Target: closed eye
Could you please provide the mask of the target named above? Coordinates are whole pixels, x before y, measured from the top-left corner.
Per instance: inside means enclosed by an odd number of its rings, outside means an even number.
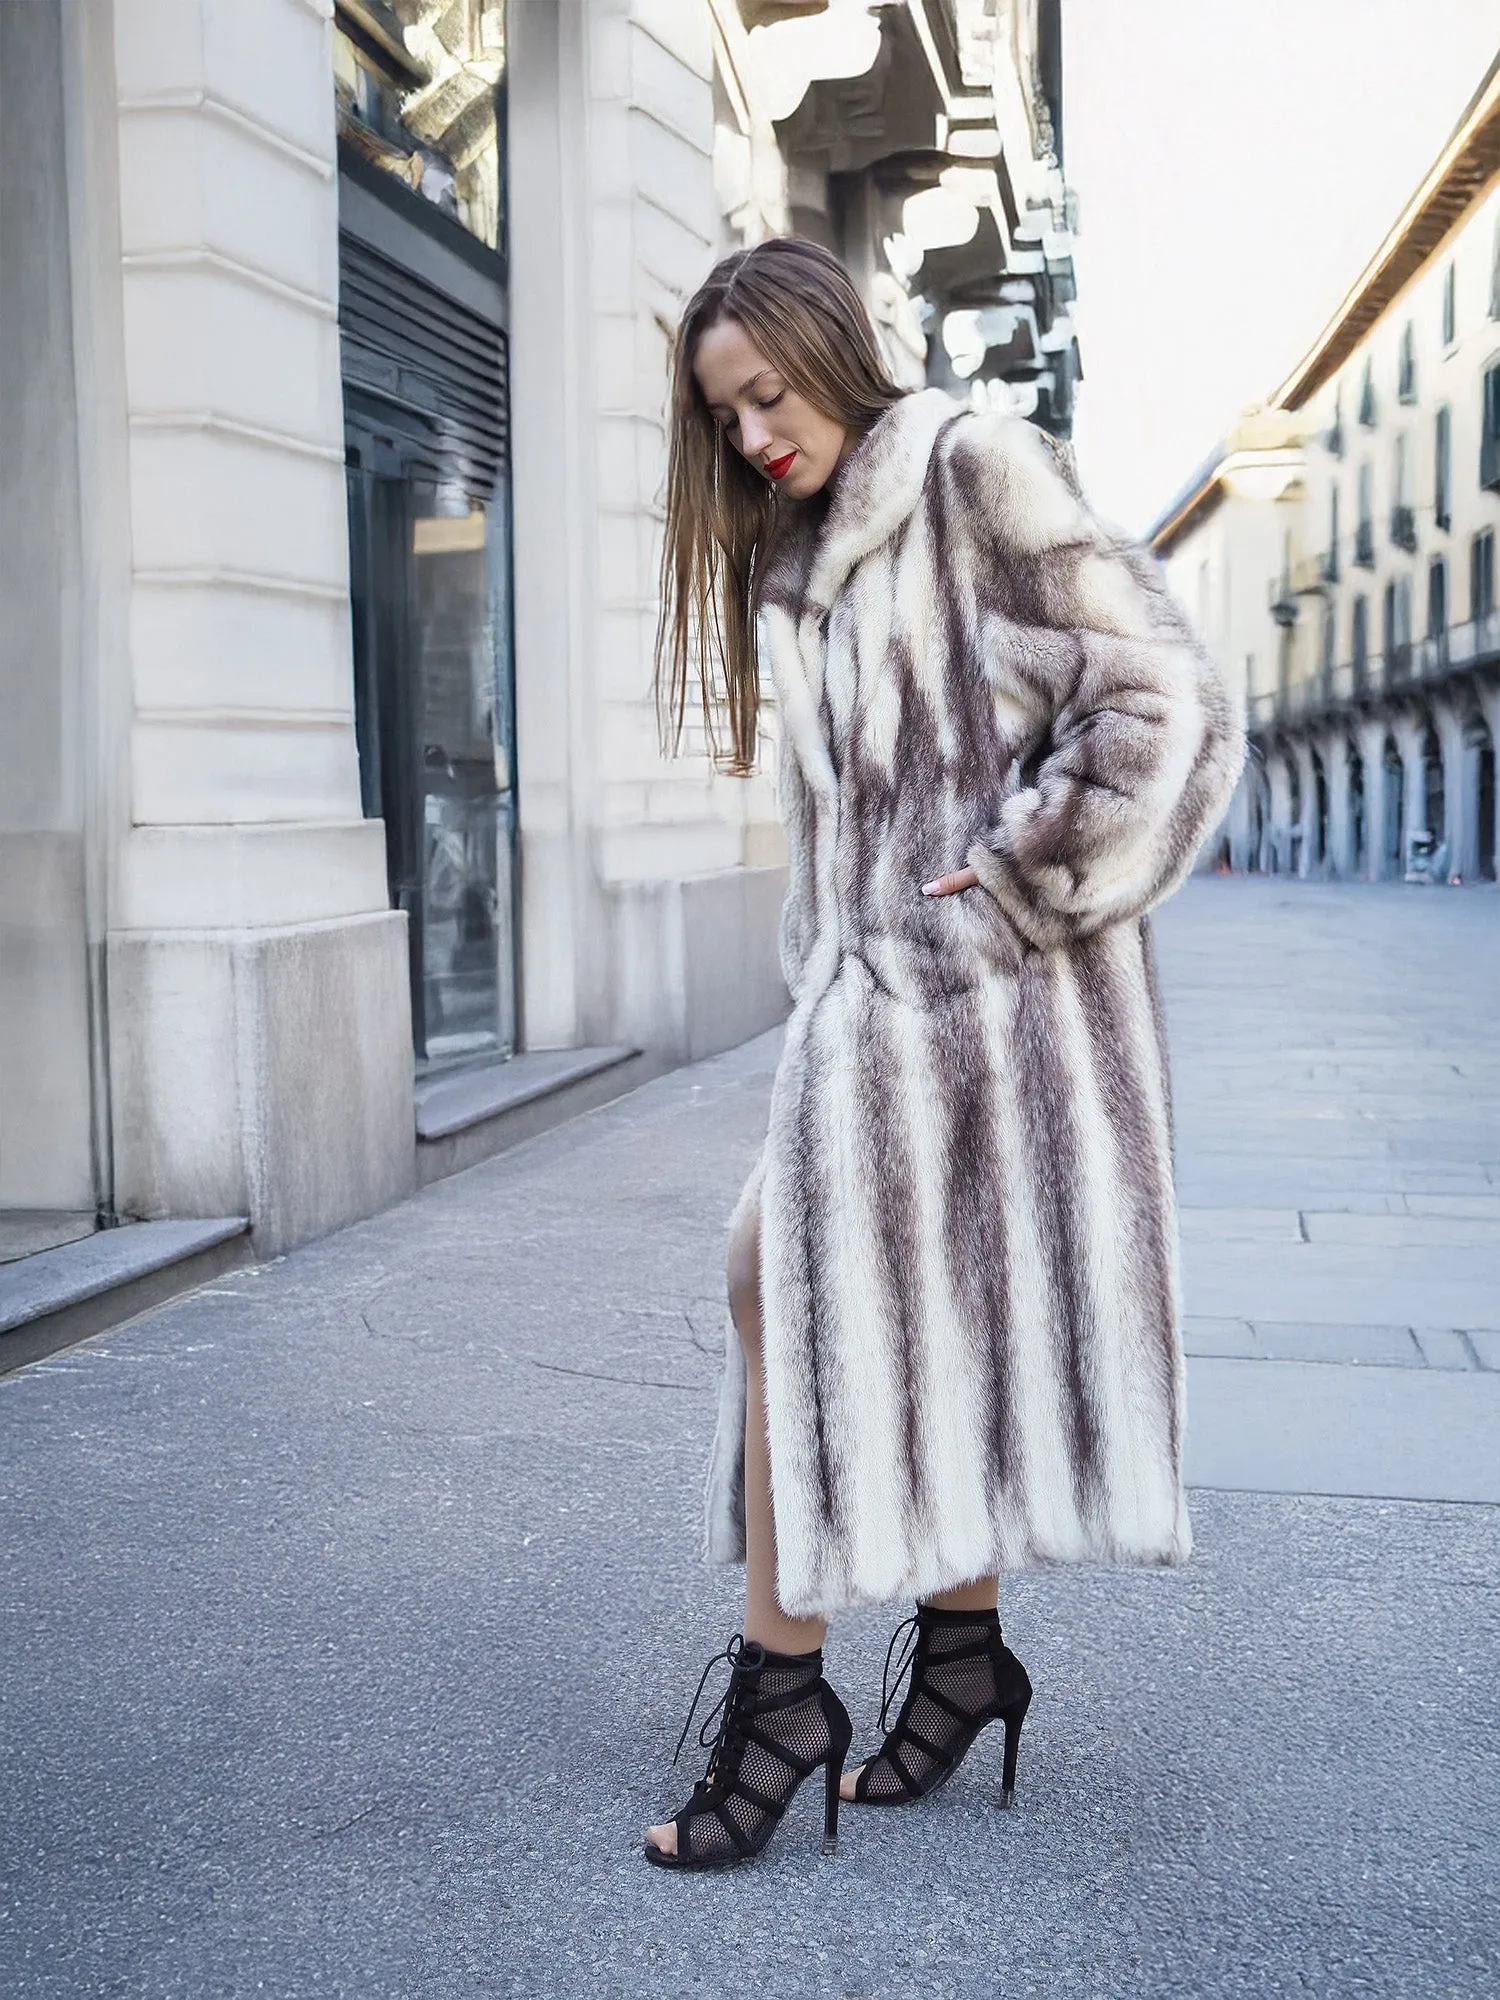
[[[782,390],[769,397],[757,400],[757,408],[764,411],[774,409],[783,401],[786,391]],[[731,413],[720,419],[720,428],[726,433],[738,427],[739,420],[737,415]]]

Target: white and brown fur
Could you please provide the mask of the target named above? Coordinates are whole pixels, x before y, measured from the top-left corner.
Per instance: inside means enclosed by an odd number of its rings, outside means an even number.
[[[793,1004],[762,1157],[742,1200],[760,1207],[766,1387],[781,1603],[791,1615],[828,1614],[855,1602],[928,1594],[990,1572],[1056,1562],[1179,1563],[1191,1548],[1181,1484],[1182,1387],[1168,1071],[1146,910],[1177,887],[1234,789],[1243,746],[1225,691],[1148,558],[1099,527],[1041,433],[1018,419],[971,416],[932,390],[897,403],[849,458],[826,512],[807,506],[781,536],[761,586],[760,635],[782,718],[781,792],[792,866],[781,947]],[[742,1558],[744,1373],[732,1340],[708,1491],[710,1558]],[[921,883],[970,863],[981,885],[949,898],[923,898]]]

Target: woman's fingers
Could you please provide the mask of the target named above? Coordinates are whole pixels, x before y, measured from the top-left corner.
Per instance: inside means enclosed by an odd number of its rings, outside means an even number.
[[[979,879],[975,868],[967,867],[956,872],[941,876],[922,886],[922,893],[929,897],[955,894],[977,885]]]

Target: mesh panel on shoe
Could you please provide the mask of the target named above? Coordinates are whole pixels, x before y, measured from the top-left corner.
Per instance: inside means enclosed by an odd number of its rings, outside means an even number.
[[[831,1736],[818,1693],[821,1676],[820,1663],[793,1667],[767,1667],[735,1689],[723,1734],[709,1772],[688,1803],[682,1853],[698,1860],[730,1860],[746,1849],[757,1851],[767,1840],[801,1779],[830,1752]],[[808,1698],[765,1713],[765,1704],[792,1695],[805,1688]],[[748,1740],[742,1732],[752,1725],[763,1742]],[[741,1836],[738,1848],[725,1822],[725,1817]]]
[[[998,1693],[989,1649],[956,1659],[950,1656],[983,1643],[995,1628],[992,1621],[927,1626],[925,1651],[914,1661],[912,1680],[898,1718],[883,1747],[866,1768],[862,1790],[867,1802],[894,1802],[922,1794],[966,1751],[975,1731],[996,1714]],[[936,1692],[961,1712],[957,1717],[929,1696]]]

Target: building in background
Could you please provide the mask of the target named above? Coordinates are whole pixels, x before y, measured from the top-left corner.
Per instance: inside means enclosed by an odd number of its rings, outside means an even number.
[[[1221,844],[1236,867],[1374,880],[1407,875],[1459,883],[1494,879],[1497,849],[1495,748],[1500,741],[1500,620],[1496,606],[1495,549],[1500,530],[1500,60],[1496,60],[1432,168],[1331,320],[1265,408],[1250,414],[1155,526],[1154,547],[1244,697],[1253,750]]]
[[[1279,575],[1292,539],[1304,489],[1303,423],[1293,414],[1269,409],[1248,410],[1193,475],[1152,531],[1152,542],[1167,571],[1169,581],[1222,670],[1231,695],[1243,715],[1268,675],[1277,684],[1289,674],[1291,629],[1270,618],[1265,578]],[[1203,864],[1253,867],[1265,836],[1256,784],[1241,782],[1218,838],[1205,848]]]
[[[1018,409],[1064,436],[1078,372],[1056,0],[196,0],[0,0],[0,693],[0,1251],[31,1304],[0,1301],[0,1324],[57,1306],[59,1244],[139,1281],[147,1265],[272,1251],[369,1212],[555,1113],[769,1026],[785,1007],[775,948],[785,862],[769,779],[721,775],[700,735],[663,761],[651,693],[669,341],[684,299],[724,251],[791,228],[830,244],[857,274],[899,379]]]

